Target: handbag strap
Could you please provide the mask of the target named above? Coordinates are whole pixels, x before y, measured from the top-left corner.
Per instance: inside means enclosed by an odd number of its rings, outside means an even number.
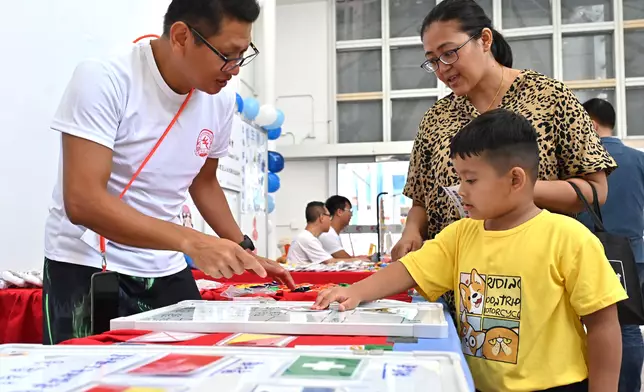
[[[593,206],[590,204],[579,188],[576,184],[572,182],[568,182],[575,191],[578,197],[582,202],[584,206],[586,211],[592,219],[594,226],[596,232],[605,232],[605,228],[602,219],[597,196],[597,192],[593,184],[589,183],[591,187],[593,194]]]
[[[590,182],[588,182],[592,190],[593,194],[593,204],[594,210],[597,215],[599,219],[603,224],[603,219],[599,203],[596,189],[594,185]]]

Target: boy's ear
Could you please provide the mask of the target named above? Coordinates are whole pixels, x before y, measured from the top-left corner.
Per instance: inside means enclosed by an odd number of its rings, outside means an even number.
[[[529,180],[527,174],[523,168],[519,167],[513,167],[510,172],[512,187],[513,189],[518,190],[524,187]]]

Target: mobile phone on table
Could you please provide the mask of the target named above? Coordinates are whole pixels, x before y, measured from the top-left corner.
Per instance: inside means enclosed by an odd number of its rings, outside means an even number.
[[[90,294],[91,302],[91,330],[94,335],[103,333],[110,330],[110,321],[115,318],[119,318],[119,278],[117,272],[110,271],[94,273],[91,278]]]

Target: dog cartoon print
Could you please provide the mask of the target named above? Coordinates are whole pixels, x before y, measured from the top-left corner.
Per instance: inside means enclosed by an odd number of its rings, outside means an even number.
[[[476,269],[472,269],[469,278],[459,284],[459,289],[461,297],[461,303],[466,312],[472,314],[482,314],[484,305],[485,281],[479,274]]]
[[[483,345],[485,341],[485,332],[481,331],[476,331],[468,321],[466,312],[461,312],[461,323],[460,334],[462,341],[462,349],[464,354],[468,355],[475,356],[477,352]]]

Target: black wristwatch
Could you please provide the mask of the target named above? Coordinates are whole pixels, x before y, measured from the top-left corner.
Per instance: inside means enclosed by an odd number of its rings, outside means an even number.
[[[243,241],[238,244],[243,248],[243,249],[253,251],[255,250],[255,247],[253,241],[246,235],[244,235],[244,237]]]

